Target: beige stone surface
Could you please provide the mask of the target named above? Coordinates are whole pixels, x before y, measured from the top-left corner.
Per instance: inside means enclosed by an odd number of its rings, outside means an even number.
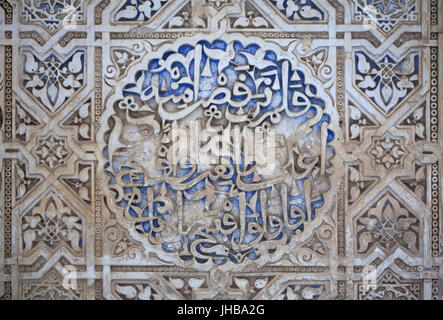
[[[442,78],[443,4],[434,0],[181,0],[0,0],[0,299],[352,299],[443,299],[442,150]]]

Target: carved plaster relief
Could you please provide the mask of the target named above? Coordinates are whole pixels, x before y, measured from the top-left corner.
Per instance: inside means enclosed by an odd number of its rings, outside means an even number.
[[[50,0],[0,0],[0,170],[0,299],[277,299],[288,300],[335,299],[443,299],[442,152],[441,54],[442,4],[435,0],[124,0]]]

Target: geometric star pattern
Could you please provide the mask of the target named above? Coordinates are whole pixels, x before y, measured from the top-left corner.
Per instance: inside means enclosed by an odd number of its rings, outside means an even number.
[[[25,1],[0,0],[0,299],[156,300],[161,299],[372,299],[443,300],[443,227],[442,206],[443,128],[442,75],[443,3],[435,0],[285,0],[148,0]]]

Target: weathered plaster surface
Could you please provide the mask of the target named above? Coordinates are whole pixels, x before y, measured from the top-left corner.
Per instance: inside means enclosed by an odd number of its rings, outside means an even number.
[[[442,56],[443,4],[435,0],[109,0],[0,0],[0,199],[0,299],[437,299],[443,299],[442,147]]]

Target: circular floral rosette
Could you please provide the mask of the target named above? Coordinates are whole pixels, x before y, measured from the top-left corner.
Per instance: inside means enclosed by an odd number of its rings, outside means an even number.
[[[147,252],[154,252],[163,260],[182,266],[208,269],[215,265],[230,269],[252,262],[260,265],[280,259],[285,254],[296,255],[302,243],[310,237],[314,229],[326,223],[333,228],[330,216],[338,186],[337,169],[340,165],[336,160],[334,145],[341,135],[338,125],[338,114],[322,85],[292,52],[296,42],[286,52],[273,43],[237,35],[217,37],[179,38],[173,45],[168,44],[148,53],[130,68],[123,79],[116,81],[107,102],[99,134],[101,146],[100,173],[105,184],[103,188],[109,207],[134,238],[142,242]],[[258,136],[267,148],[264,153],[255,152],[255,157],[248,157],[249,140],[247,132],[252,133],[256,147]],[[192,152],[177,158],[178,151],[184,142]]]

